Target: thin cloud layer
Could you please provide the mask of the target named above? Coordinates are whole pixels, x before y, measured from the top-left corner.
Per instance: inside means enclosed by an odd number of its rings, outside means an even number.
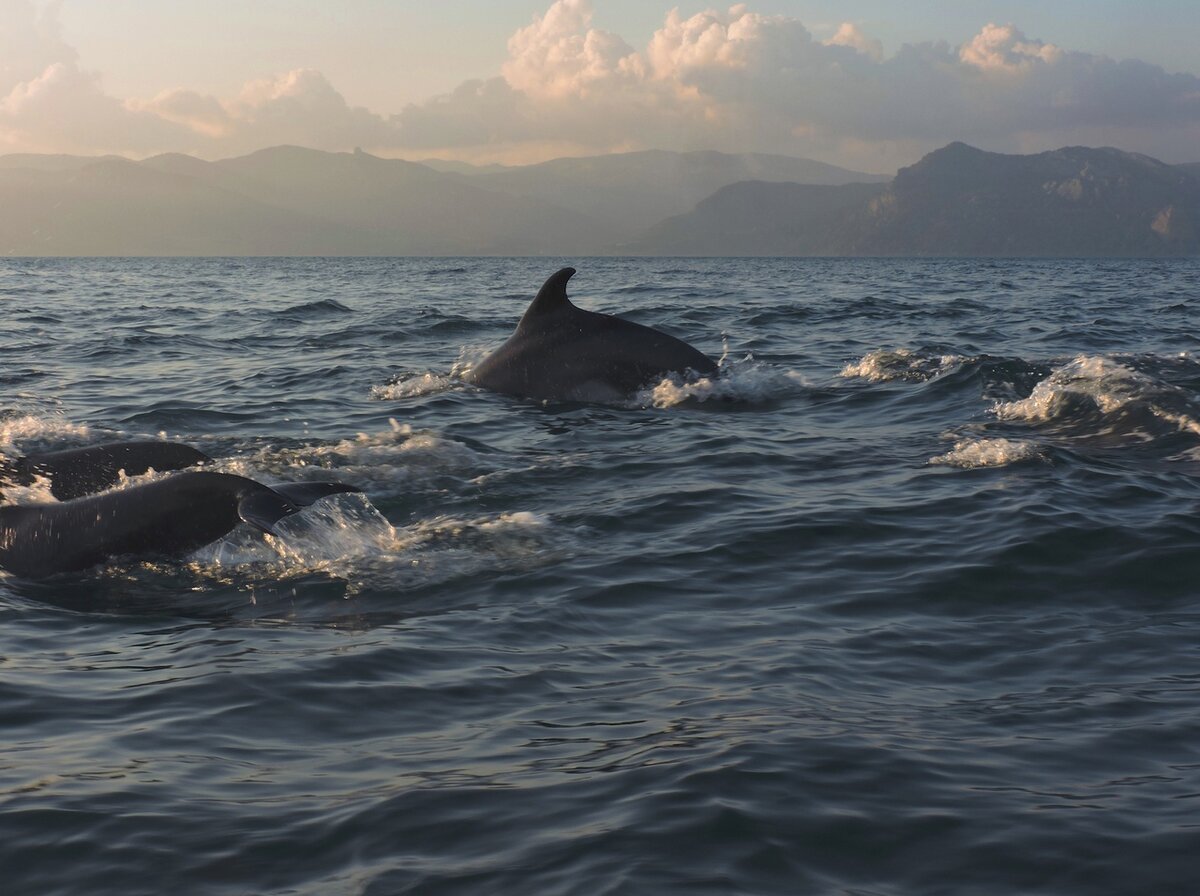
[[[797,19],[757,14],[744,5],[685,17],[673,9],[642,50],[617,35],[594,27],[590,0],[559,0],[508,39],[508,58],[495,78],[473,81],[389,117],[350,104],[320,72],[301,68],[246,85],[237,96],[220,98],[180,87],[150,98],[119,99],[105,93],[99,76],[84,69],[57,29],[54,6],[40,13],[30,0],[0,0],[0,147],[41,151],[149,153],[174,149],[214,157],[286,142],[339,151],[359,146],[388,154],[422,154],[525,161],[556,155],[647,148],[780,152],[880,170],[908,163],[930,149],[958,139],[996,150],[1029,151],[1075,142],[1112,144],[1176,160],[1192,160],[1200,133],[1200,79],[1139,61],[1120,61],[1067,49],[1027,36],[1013,25],[989,23],[959,48],[940,41],[906,45],[887,57],[881,43],[853,23],[843,23],[828,40],[819,40]]]

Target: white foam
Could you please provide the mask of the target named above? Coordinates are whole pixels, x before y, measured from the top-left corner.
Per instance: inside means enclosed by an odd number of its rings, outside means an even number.
[[[401,528],[391,526],[363,495],[344,495],[318,503],[276,525],[279,537],[263,536],[245,526],[193,554],[189,566],[195,575],[228,582],[255,578],[255,574],[284,579],[320,573],[346,581],[350,595],[368,586],[382,588],[406,588],[497,568],[508,568],[548,562],[553,555],[545,549],[551,529],[548,518],[534,512],[518,511],[480,519],[432,518]]]
[[[460,386],[460,382],[455,376],[428,372],[423,374],[403,375],[385,385],[371,387],[370,394],[373,399],[392,401],[419,397],[449,391]]]
[[[289,447],[266,446],[253,455],[223,460],[218,463],[218,469],[252,478],[261,478],[263,473],[289,479],[302,478],[328,478],[332,473],[376,493],[392,493],[440,475],[475,476],[485,464],[483,456],[459,442],[443,438],[432,432],[415,430],[410,424],[403,424],[389,418],[389,430],[373,433],[359,433],[353,438],[330,443]]]
[[[965,360],[961,355],[934,355],[901,349],[880,349],[868,353],[856,362],[845,365],[838,375],[844,378],[859,378],[874,383],[898,381],[923,382],[932,379]]]
[[[4,483],[0,492],[0,502],[7,504],[23,504],[56,503],[56,499],[51,492],[52,482],[50,478],[35,474],[33,481],[26,485],[14,483]]]
[[[796,393],[808,386],[808,382],[799,371],[781,369],[765,363],[757,362],[749,355],[741,361],[728,362],[723,355],[720,365],[720,375],[716,377],[687,378],[677,374],[670,374],[657,383],[640,390],[627,405],[631,407],[646,407],[667,408],[691,401],[725,400],[752,403],[761,403],[782,398]]]
[[[6,418],[0,418],[0,452],[11,454],[20,452],[15,450],[16,444],[27,442],[55,442],[67,439],[84,440],[91,434],[90,428],[86,425],[72,423],[59,414],[51,413],[50,415],[28,414]]]
[[[932,465],[944,465],[967,469],[987,467],[998,467],[1029,460],[1044,459],[1041,449],[1036,443],[1024,440],[1013,440],[1002,438],[970,439],[957,441],[950,451],[930,459],[928,463]]]
[[[494,531],[510,529],[520,530],[525,529],[537,529],[545,527],[549,522],[548,518],[544,515],[526,511],[519,511],[510,513],[505,513],[494,519],[481,521],[478,526],[485,531]]]

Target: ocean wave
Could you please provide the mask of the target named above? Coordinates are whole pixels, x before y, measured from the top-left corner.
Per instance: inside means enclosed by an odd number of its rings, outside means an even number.
[[[1013,440],[1005,438],[986,438],[982,439],[968,439],[957,441],[951,450],[928,461],[930,465],[942,465],[968,469],[987,467],[998,467],[1029,460],[1043,460],[1044,456],[1042,450],[1036,443],[1025,440]]]
[[[962,356],[901,349],[882,349],[871,351],[855,362],[845,365],[839,375],[844,378],[859,378],[874,383],[899,381],[912,382],[925,382],[938,376],[968,359]]]
[[[353,313],[353,309],[333,299],[327,299],[299,304],[274,312],[274,316],[281,316],[300,315],[306,317],[314,317],[331,315],[339,315]]]
[[[1122,360],[1106,356],[1080,355],[1053,370],[1049,376],[1037,383],[1028,397],[1014,401],[996,402],[991,411],[1001,420],[1030,423],[1065,422],[1098,417],[1105,421],[1095,432],[1153,438],[1152,428],[1155,421],[1166,422],[1168,431],[1200,434],[1200,405],[1190,392],[1139,370]]]

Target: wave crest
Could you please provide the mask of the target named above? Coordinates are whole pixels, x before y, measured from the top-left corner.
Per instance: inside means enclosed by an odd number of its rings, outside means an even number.
[[[880,349],[869,352],[856,362],[845,365],[839,375],[844,378],[858,378],[874,383],[899,381],[912,382],[925,382],[938,376],[966,360],[963,356],[916,351],[901,349]]]
[[[950,451],[930,459],[928,464],[950,466],[966,469],[1003,466],[1024,461],[1045,459],[1042,451],[1036,443],[1025,440],[1012,440],[1004,438],[992,438],[988,439],[970,439],[957,441]]]
[[[1083,417],[1099,415],[1109,420],[1105,432],[1121,430],[1127,435],[1152,436],[1146,429],[1156,421],[1166,422],[1172,430],[1200,435],[1199,407],[1190,393],[1110,357],[1081,355],[1053,370],[1049,376],[1037,383],[1028,397],[1014,401],[998,402],[991,408],[998,419],[1033,423],[1062,422]],[[1133,418],[1128,424],[1118,427],[1115,419],[1126,416]]]

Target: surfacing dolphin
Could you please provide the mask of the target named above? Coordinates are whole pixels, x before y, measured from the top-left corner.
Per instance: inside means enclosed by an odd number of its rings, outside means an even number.
[[[82,570],[116,557],[183,556],[224,536],[244,521],[271,535],[276,522],[331,494],[362,491],[356,487],[336,482],[292,483],[270,487],[237,475],[201,471],[180,473],[151,483],[64,502],[0,507],[0,568],[23,578],[42,578],[56,573]]]
[[[609,401],[622,399],[669,373],[715,376],[719,369],[712,359],[681,340],[654,329],[615,316],[578,309],[567,299],[566,283],[577,271],[567,266],[551,276],[540,289],[509,340],[466,375],[467,381],[490,390],[522,398],[585,401]]]
[[[152,469],[158,472],[174,471],[211,462],[211,457],[187,445],[169,442],[144,440],[140,441],[116,442],[48,452],[38,452],[14,459],[0,458],[0,481],[30,486],[38,475],[50,479],[52,495],[60,501],[66,501],[105,490],[117,484],[123,472],[127,476],[143,475]]]

